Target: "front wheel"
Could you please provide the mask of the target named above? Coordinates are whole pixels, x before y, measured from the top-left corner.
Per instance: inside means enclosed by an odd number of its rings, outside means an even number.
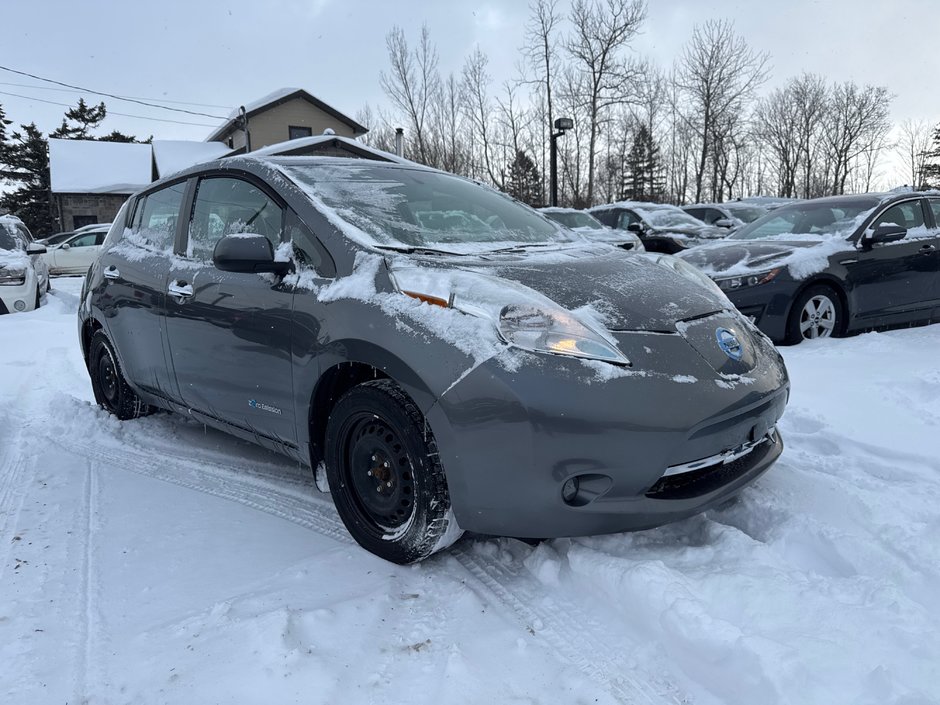
[[[341,397],[330,414],[326,430],[326,466],[331,494],[340,517],[351,534],[362,547],[384,559],[401,564],[419,561],[452,544],[461,534],[452,512],[445,475],[438,456],[436,442],[419,409],[400,387],[390,380],[375,380],[354,387]]]
[[[795,302],[788,322],[787,343],[795,344],[805,340],[838,336],[842,330],[845,315],[842,303],[838,295],[830,287],[823,285],[815,285],[805,290]]]
[[[110,342],[105,334],[99,330],[91,340],[88,366],[96,402],[119,419],[128,420],[149,414],[153,410],[140,399],[127,383]]]

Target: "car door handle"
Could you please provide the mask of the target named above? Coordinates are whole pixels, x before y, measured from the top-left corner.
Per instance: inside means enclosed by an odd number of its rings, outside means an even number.
[[[923,253],[928,253],[932,252],[936,250],[936,247],[932,244],[925,244],[919,249]]]
[[[181,280],[177,280],[170,283],[168,287],[168,291],[169,295],[182,299],[191,298],[194,292],[192,286]]]
[[[113,264],[103,270],[103,276],[108,279],[115,280],[120,278],[120,271]]]

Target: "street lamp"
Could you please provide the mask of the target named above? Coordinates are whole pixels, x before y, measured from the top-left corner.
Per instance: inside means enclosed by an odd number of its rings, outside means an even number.
[[[557,147],[556,142],[557,138],[565,134],[566,130],[573,129],[573,120],[570,118],[559,118],[554,121],[554,128],[559,131],[551,134],[550,149],[550,205],[554,207],[557,206],[558,195],[557,172]]]

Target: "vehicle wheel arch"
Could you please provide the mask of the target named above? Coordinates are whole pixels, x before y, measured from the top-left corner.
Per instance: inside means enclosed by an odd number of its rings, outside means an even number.
[[[388,379],[398,384],[422,412],[426,413],[436,398],[424,380],[405,362],[389,355],[388,351],[382,350],[373,355],[363,354],[327,362],[310,394],[307,412],[307,425],[311,464],[314,468],[324,456],[324,446],[327,422],[330,412],[342,395],[351,388],[368,381],[379,379]]]
[[[851,313],[847,294],[843,283],[833,275],[821,274],[807,278],[795,292],[788,302],[785,319],[789,328],[789,322],[796,303],[807,290],[815,286],[823,286],[833,291],[838,298],[843,312],[843,320],[839,326],[836,335],[841,336],[848,330]]]
[[[81,328],[80,341],[83,357],[87,366],[89,359],[91,341],[95,333],[99,331],[103,331],[104,327],[102,323],[93,317],[89,317],[82,324]]]

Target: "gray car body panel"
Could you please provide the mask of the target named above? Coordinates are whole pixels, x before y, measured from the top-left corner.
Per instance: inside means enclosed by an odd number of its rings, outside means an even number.
[[[458,524],[479,533],[532,537],[583,535],[654,526],[692,514],[728,498],[767,469],[779,455],[783,443],[771,433],[784,408],[790,386],[782,359],[767,339],[737,313],[724,296],[679,274],[663,257],[632,254],[608,245],[585,244],[553,257],[515,252],[483,257],[441,257],[382,253],[350,240],[276,166],[283,160],[237,157],[189,169],[171,180],[213,171],[261,179],[316,234],[336,264],[335,282],[355,272],[357,256],[382,257],[374,273],[374,297],[321,295],[335,278],[319,278],[295,288],[287,318],[290,340],[266,347],[255,360],[272,362],[240,370],[261,401],[266,389],[284,388],[283,380],[267,379],[289,353],[290,403],[295,426],[292,437],[271,433],[263,411],[247,418],[249,399],[235,417],[224,409],[192,408],[177,384],[150,385],[130,375],[128,381],[147,402],[179,412],[314,466],[322,456],[315,430],[329,409],[312,404],[331,374],[359,364],[396,381],[419,406],[436,438]],[[568,310],[587,311],[605,323],[608,335],[631,361],[631,367],[512,349],[499,341],[494,323],[479,322],[487,344],[511,352],[511,364],[500,354],[486,358],[447,342],[429,321],[436,309],[400,295],[389,268],[403,260],[414,266],[484,272],[547,297]],[[85,282],[79,314],[83,342],[98,324],[113,338],[121,364],[146,355],[134,348],[134,336],[119,334],[125,303],[115,301],[103,269],[123,264],[110,236]],[[714,483],[691,496],[657,497],[649,493],[669,467],[720,454],[765,437],[769,439],[746,457],[747,467],[725,477],[722,463],[713,473]],[[249,322],[239,319],[226,325],[230,349],[206,351],[206,364],[233,353],[246,343],[263,344]],[[731,328],[745,349],[741,361],[730,358],[714,341],[716,329]],[[588,501],[573,507],[562,500],[561,485],[574,475],[583,476]],[[285,286],[273,277],[267,285],[250,287],[255,298],[243,302],[246,310],[265,307],[269,289]],[[200,348],[200,325],[214,325],[190,310],[189,347]],[[160,318],[151,309],[126,321],[158,331]],[[172,351],[164,347],[149,358],[172,372]],[[137,293],[139,308],[158,307],[162,296]],[[381,165],[389,169],[422,167]],[[139,338],[153,346],[152,335]]]

